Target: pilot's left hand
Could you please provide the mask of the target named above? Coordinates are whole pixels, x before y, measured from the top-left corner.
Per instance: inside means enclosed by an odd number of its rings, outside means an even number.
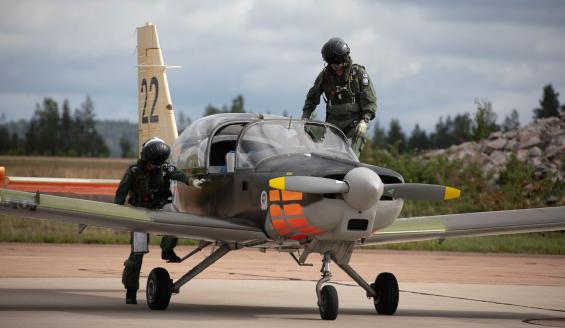
[[[198,189],[201,189],[204,184],[205,184],[206,180],[204,179],[193,179],[191,185],[192,183],[192,186]]]
[[[358,124],[356,128],[356,133],[354,134],[358,137],[365,137],[367,132],[368,126],[368,122],[363,119]]]

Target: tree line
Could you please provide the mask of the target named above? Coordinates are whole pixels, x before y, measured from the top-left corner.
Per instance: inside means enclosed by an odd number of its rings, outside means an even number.
[[[108,148],[103,139],[95,128],[95,121],[94,104],[88,95],[85,100],[72,114],[68,100],[64,100],[61,111],[57,102],[51,98],[45,98],[41,104],[37,104],[35,112],[25,128],[25,133],[21,137],[15,130],[11,134],[6,126],[0,124],[0,154],[25,155],[66,156],[89,157],[107,157],[109,153]]]
[[[109,153],[108,146],[95,127],[94,104],[89,96],[72,114],[68,100],[64,100],[61,111],[57,102],[51,98],[45,98],[42,103],[36,105],[36,109],[30,121],[25,123],[23,133],[9,130],[6,124],[0,124],[0,154],[97,157],[107,157]],[[408,135],[404,132],[398,119],[392,119],[386,131],[376,120],[370,144],[371,148],[382,149],[393,147],[400,153],[446,148],[463,142],[480,140],[488,137],[494,131],[507,131],[520,126],[518,111],[514,109],[499,126],[491,101],[480,99],[475,99],[476,109],[473,114],[465,113],[440,117],[432,132],[428,133],[417,124]],[[538,107],[533,109],[533,118],[537,119],[559,115],[560,111],[565,111],[565,105],[560,104],[559,95],[549,83],[544,88]],[[246,113],[243,95],[237,95],[230,104],[217,107],[210,104],[205,107],[203,116],[221,113]],[[122,133],[119,143],[121,157],[135,157],[134,145],[136,140],[130,140]],[[191,123],[191,119],[182,112],[177,112],[177,122],[179,133]],[[288,116],[285,110],[284,116]]]
[[[392,119],[387,131],[377,121],[371,140],[372,148],[383,149],[394,147],[399,153],[410,152],[416,152],[426,150],[447,148],[454,145],[469,141],[478,141],[486,138],[494,131],[508,131],[520,126],[519,115],[516,109],[512,110],[511,114],[506,116],[501,124],[497,124],[497,116],[493,109],[490,101],[482,99],[475,99],[476,109],[473,114],[468,113],[458,114],[454,116],[440,117],[433,131],[429,134],[416,123],[409,136],[403,131],[398,119]],[[559,101],[559,94],[554,89],[552,85],[548,84],[543,89],[543,93],[539,103],[539,107],[533,108],[533,119],[537,119],[555,116],[559,116],[560,111],[565,111],[565,105],[561,105]]]

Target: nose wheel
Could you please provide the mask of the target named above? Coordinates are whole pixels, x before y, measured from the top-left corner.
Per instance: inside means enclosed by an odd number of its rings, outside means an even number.
[[[331,256],[329,252],[324,254],[323,261],[322,269],[321,270],[322,274],[322,278],[317,282],[316,287],[316,291],[318,299],[318,304],[320,315],[323,320],[336,320],[339,308],[339,303],[337,291],[334,286],[328,285],[323,286],[323,284],[328,283],[331,279],[332,275],[330,269]]]

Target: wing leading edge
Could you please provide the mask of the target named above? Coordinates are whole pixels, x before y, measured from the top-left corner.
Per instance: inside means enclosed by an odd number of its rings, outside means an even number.
[[[372,236],[360,242],[359,246],[417,241],[439,239],[445,239],[455,237],[494,235],[546,231],[565,230],[565,206],[561,207],[554,207],[471,213],[457,214],[399,219],[388,227],[377,232]]]
[[[263,240],[267,238],[263,231],[257,227],[247,225],[238,220],[223,221],[219,219],[176,212],[154,211],[108,203],[56,196],[0,189],[0,214],[13,214],[24,218],[47,219],[71,223],[133,231],[144,232],[161,235],[167,234],[186,238],[230,242],[238,242]]]

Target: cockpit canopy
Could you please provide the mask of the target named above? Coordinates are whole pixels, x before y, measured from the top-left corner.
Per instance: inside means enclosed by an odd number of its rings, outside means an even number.
[[[333,126],[318,122],[279,120],[268,120],[250,124],[242,133],[236,152],[238,168],[253,168],[259,165],[263,161],[270,158],[283,157],[292,154],[317,154],[355,161],[359,161],[345,140],[342,132]]]
[[[178,167],[182,169],[201,167],[205,167],[208,165],[207,154],[207,149],[210,138],[217,128],[229,122],[241,122],[245,125],[251,122],[263,119],[283,118],[282,116],[268,115],[249,113],[223,113],[202,117],[194,122],[182,132],[172,146],[170,160]],[[236,140],[241,129],[234,134]]]
[[[351,150],[342,132],[329,124],[317,122],[290,120],[280,116],[245,113],[243,114],[220,114],[208,116],[197,120],[184,131],[174,143],[171,153],[171,162],[181,169],[207,168],[209,172],[225,172],[226,154],[235,152],[237,168],[244,169],[254,168],[266,159],[293,154],[309,154],[313,153],[355,161],[359,161]]]

